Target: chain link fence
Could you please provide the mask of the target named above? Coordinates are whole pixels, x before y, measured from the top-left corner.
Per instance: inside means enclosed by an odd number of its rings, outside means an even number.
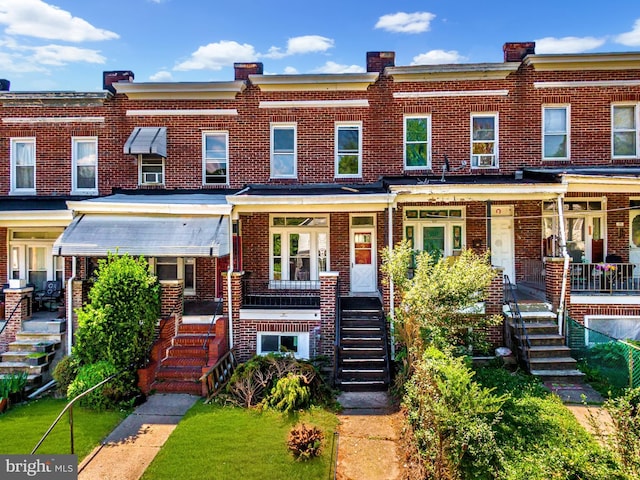
[[[617,388],[640,387],[640,347],[626,341],[616,339],[600,332],[590,329],[568,317],[566,323],[567,333],[566,337],[568,346],[571,350],[571,355],[589,370],[594,371],[606,379],[611,386]]]

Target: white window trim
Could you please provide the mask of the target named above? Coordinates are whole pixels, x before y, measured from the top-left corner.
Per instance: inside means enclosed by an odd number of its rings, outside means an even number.
[[[13,247],[19,248],[18,270],[20,279],[27,279],[28,266],[27,251],[30,247],[45,247],[47,280],[54,280],[56,276],[56,256],[52,255],[52,249],[55,239],[23,238],[14,239],[15,232],[29,232],[54,231],[59,234],[62,233],[62,229],[47,229],[34,227],[32,228],[17,228],[8,230],[7,235],[8,246],[7,265],[7,280],[12,278],[13,267],[12,262],[12,253]],[[62,280],[64,281],[65,272],[63,267],[62,274]]]
[[[542,123],[541,127],[542,133],[541,138],[542,160],[552,160],[565,161],[571,159],[571,108],[570,104],[543,104],[541,113]],[[544,141],[546,132],[545,131],[545,111],[548,109],[566,109],[566,129],[565,133],[567,140],[566,153],[566,157],[545,157],[545,143]],[[550,132],[549,135],[560,134],[556,132]]]
[[[618,315],[595,314],[591,315],[584,315],[584,326],[588,329],[595,330],[589,325],[591,320],[636,320],[640,322],[640,316],[636,315]],[[585,330],[585,343],[589,344],[589,330]]]
[[[152,159],[154,160],[161,159],[162,163],[162,182],[145,182],[143,176],[142,168],[142,164],[145,159],[145,156],[139,153],[138,158],[138,162],[139,184],[141,186],[153,186],[158,185],[160,186],[165,185],[166,179],[166,162],[164,157],[158,157],[156,158],[148,157],[148,159]]]
[[[363,133],[362,122],[336,122],[334,130],[334,166],[335,178],[362,178],[362,168],[363,154],[362,150],[363,138]],[[338,133],[341,128],[345,128],[347,127],[354,127],[358,129],[358,151],[357,155],[358,159],[358,169],[357,173],[349,174],[338,174],[339,166],[338,137]]]
[[[640,157],[640,111],[639,104],[634,102],[624,102],[622,103],[612,103],[610,111],[611,123],[610,121],[611,129],[611,157],[614,159],[634,159]],[[629,155],[615,155],[614,144],[614,135],[616,131],[635,131],[636,149],[635,154]],[[617,107],[633,107],[634,111],[635,130],[614,130],[614,109]]]
[[[310,354],[310,336],[308,332],[269,332],[261,331],[257,332],[256,345],[256,351],[257,355],[266,355],[270,353],[279,353],[269,351],[263,352],[261,348],[261,340],[263,335],[276,336],[298,336],[298,352],[293,352],[296,359],[308,359]]]
[[[72,150],[72,194],[85,194],[98,195],[98,137],[92,136],[78,136],[72,138],[71,146]],[[95,162],[95,187],[90,189],[82,188],[77,188],[77,166],[76,145],[81,142],[93,142],[95,145],[95,153],[96,157]]]
[[[37,158],[37,152],[36,137],[15,137],[10,139],[10,194],[36,194],[37,176],[36,178]],[[17,143],[32,143],[34,152],[33,176],[34,184],[34,188],[16,188],[16,171],[15,144]]]
[[[207,186],[214,185],[229,185],[230,166],[229,151],[229,136],[228,131],[220,130],[204,130],[202,133],[202,185]],[[225,150],[226,172],[226,177],[224,182],[218,183],[206,183],[206,164],[207,160],[206,153],[206,137],[209,135],[224,135],[225,139]]]
[[[431,129],[431,114],[413,114],[403,116],[403,162],[405,170],[428,170],[432,168]],[[407,119],[424,118],[427,122],[427,146],[426,153],[427,157],[425,166],[407,166]],[[410,142],[413,143],[422,143],[420,142]]]
[[[416,252],[422,252],[424,244],[423,231],[423,227],[444,227],[445,237],[445,246],[444,257],[452,256],[454,252],[452,227],[457,226],[461,227],[461,244],[459,249],[455,249],[455,251],[463,251],[466,247],[466,206],[457,206],[449,208],[405,208],[405,212],[403,215],[403,227],[402,236],[406,241],[406,227],[414,227],[413,250]],[[415,210],[423,209],[428,210],[461,210],[461,217],[410,218],[406,218],[406,210]]]
[[[275,179],[286,178],[297,178],[297,123],[272,123],[270,126],[270,166],[271,178]],[[290,175],[276,175],[274,172],[274,161],[276,153],[275,151],[274,132],[277,129],[293,129],[293,173]]]
[[[497,112],[473,112],[470,117],[470,154],[469,163],[472,169],[478,169],[480,170],[490,168],[499,168],[499,117]],[[486,141],[480,140],[475,141],[473,137],[473,122],[474,118],[481,118],[484,117],[490,117],[494,119],[494,124],[493,155],[493,160],[491,165],[482,165],[473,166],[473,156],[474,158],[473,147],[474,143],[487,143]],[[488,155],[487,153],[482,155]]]

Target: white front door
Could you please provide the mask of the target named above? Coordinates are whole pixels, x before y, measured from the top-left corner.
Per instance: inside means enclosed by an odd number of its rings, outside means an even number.
[[[351,291],[355,293],[371,293],[377,291],[376,258],[376,238],[374,220],[374,216],[364,216],[360,215],[351,217],[351,232],[350,236],[351,250]]]
[[[500,213],[505,209],[509,210],[508,207],[492,207],[498,209],[498,215],[491,217],[491,259],[492,265],[503,269],[503,273],[508,276],[512,284],[516,284],[515,273],[514,242],[514,225],[512,216],[500,216]]]
[[[633,272],[633,276],[637,278],[640,277],[640,210],[630,210],[630,239],[629,262],[635,265]]]

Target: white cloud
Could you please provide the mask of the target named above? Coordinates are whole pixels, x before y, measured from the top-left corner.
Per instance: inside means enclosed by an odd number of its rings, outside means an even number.
[[[40,0],[0,0],[0,25],[6,25],[5,33],[12,35],[18,35],[48,39],[76,42],[109,40],[119,38],[118,34],[107,30],[95,27],[85,20],[78,17],[74,17],[71,13],[60,8],[46,3]]]
[[[271,46],[266,54],[260,55],[263,57],[277,59],[292,55],[309,53],[324,52],[333,47],[335,43],[333,39],[317,35],[307,35],[303,36],[289,38],[287,42],[287,48],[284,52],[280,47]]]
[[[34,63],[28,59],[22,56],[5,52],[0,52],[0,65],[2,65],[2,70],[4,74],[9,73],[15,73],[19,74],[40,72],[45,74],[48,70]]]
[[[606,40],[605,38],[585,37],[577,37],[569,36],[564,38],[547,37],[535,40],[536,47],[535,49],[537,54],[543,54],[582,53],[599,47],[604,44]]]
[[[28,49],[33,51],[32,60],[39,64],[55,66],[60,66],[75,62],[83,62],[99,64],[105,63],[105,57],[99,54],[99,51],[95,50],[81,48],[70,46],[50,45],[35,47],[29,47]]]
[[[467,59],[454,50],[446,51],[440,49],[436,49],[418,55],[413,58],[411,65],[427,65],[444,64],[461,63]]]
[[[157,72],[149,77],[149,80],[153,82],[167,82],[172,80],[173,78],[171,72],[164,70],[162,70]]]
[[[174,70],[201,70],[205,69],[212,70],[219,70],[224,67],[233,65],[234,62],[239,62],[252,61],[256,59],[257,55],[253,46],[249,44],[240,44],[234,41],[223,41],[218,42],[199,47],[191,56],[188,60],[180,63],[174,67]]]
[[[332,61],[327,61],[324,65],[313,70],[313,73],[328,73],[332,74],[341,73],[362,73],[366,70],[361,66],[357,65],[342,65]]]
[[[404,33],[415,34],[429,31],[430,27],[430,22],[437,16],[429,12],[416,12],[412,13],[398,12],[399,13],[389,14],[381,16],[375,26],[375,28],[397,33]]]
[[[299,73],[297,69],[296,68],[291,66],[287,66],[284,70],[284,73],[290,75],[294,75]]]
[[[615,41],[623,45],[628,46],[635,47],[640,46],[640,19],[637,19],[634,24],[633,29],[629,32],[624,33],[619,35],[615,37]]]

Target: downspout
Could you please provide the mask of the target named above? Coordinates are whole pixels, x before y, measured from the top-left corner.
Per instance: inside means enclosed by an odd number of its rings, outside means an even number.
[[[395,331],[395,287],[392,277],[389,280],[390,304],[389,306],[390,310],[390,320],[391,352],[391,357],[395,359],[395,343],[394,339]],[[391,251],[393,247],[393,202],[396,197],[389,196],[388,207],[388,247]]]
[[[67,309],[67,355],[71,355],[73,343],[73,292],[72,290],[73,282],[76,278],[77,272],[77,257],[73,255],[72,260],[72,273],[71,277],[67,281],[67,301],[66,305]]]
[[[563,335],[563,328],[565,304],[566,288],[568,277],[568,272],[570,260],[570,256],[568,254],[566,246],[566,236],[563,209],[563,194],[560,194],[557,199],[558,216],[559,220],[560,234],[560,244],[562,255],[564,259],[564,265],[562,278],[561,293],[557,315],[558,323],[558,331],[559,335]]]
[[[229,336],[229,349],[233,349],[233,310],[232,287],[232,273],[234,269],[234,252],[233,229],[233,224],[232,215],[230,211],[229,218],[229,256],[230,254],[227,276],[227,285],[228,307]]]

